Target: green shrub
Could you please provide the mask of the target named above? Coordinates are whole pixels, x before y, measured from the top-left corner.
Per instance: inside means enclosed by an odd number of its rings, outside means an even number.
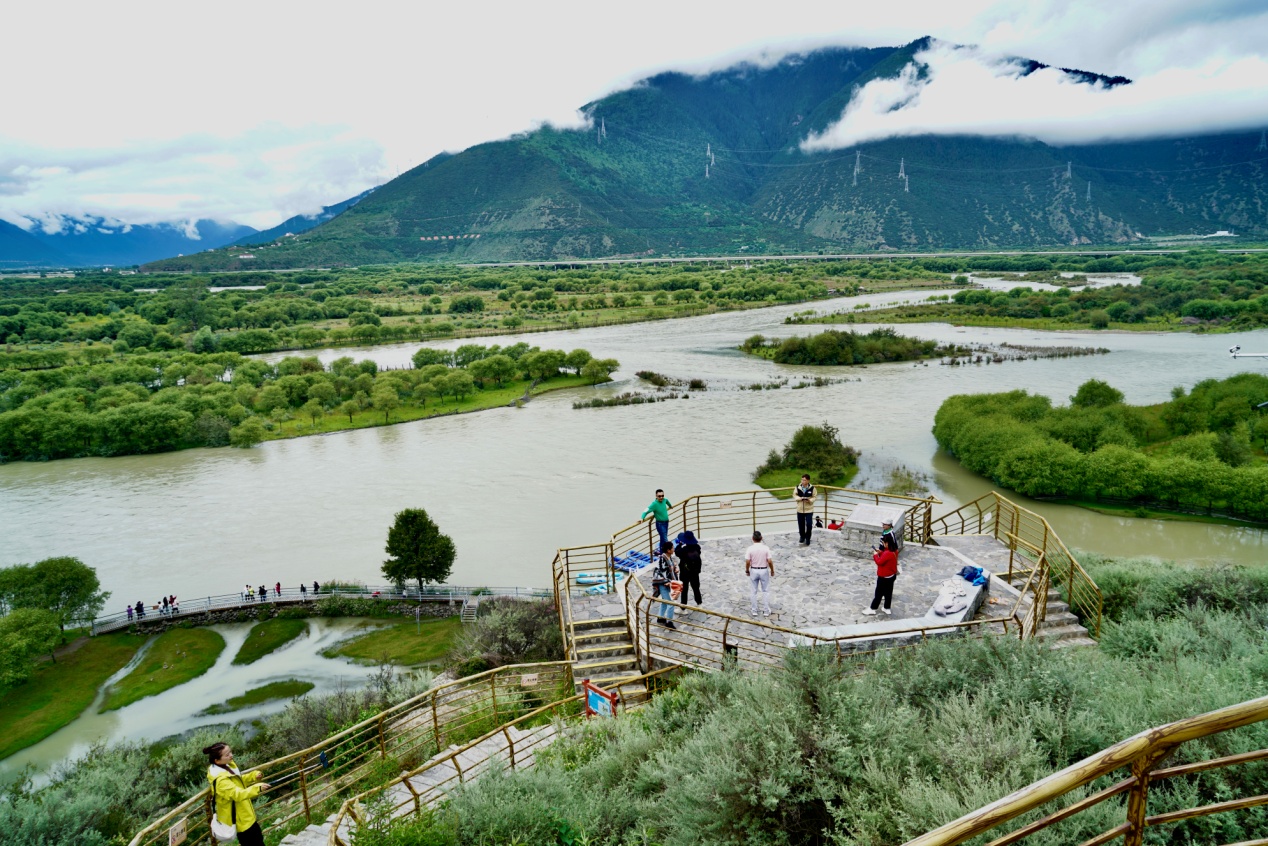
[[[456,670],[465,669],[460,676],[508,664],[562,660],[564,656],[562,637],[559,628],[558,617],[553,605],[548,602],[501,597],[482,603],[480,615],[474,623],[465,627],[446,660],[446,665]]]

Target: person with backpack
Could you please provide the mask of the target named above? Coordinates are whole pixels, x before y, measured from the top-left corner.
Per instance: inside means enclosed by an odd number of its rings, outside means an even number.
[[[264,837],[252,805],[252,800],[271,787],[261,780],[262,772],[258,770],[243,774],[233,761],[231,749],[227,743],[219,742],[201,750],[209,757],[208,777],[214,799],[213,834],[216,841],[230,840],[235,832],[240,846],[264,846]]]
[[[660,552],[655,561],[655,565],[652,576],[652,586],[655,594],[661,598],[660,614],[656,620],[659,624],[671,629],[676,628],[673,622],[674,606],[670,603],[672,599],[670,582],[678,580],[679,576],[673,557],[674,546],[672,542],[667,540],[660,546]]]
[[[686,605],[689,593],[694,590],[695,601],[698,606],[702,604],[700,585],[700,576],[702,568],[701,553],[701,548],[693,533],[688,530],[679,534],[676,539],[676,552],[681,580],[683,584],[681,602]]]

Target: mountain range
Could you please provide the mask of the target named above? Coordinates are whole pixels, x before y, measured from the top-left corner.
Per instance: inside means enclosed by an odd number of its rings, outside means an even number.
[[[1268,238],[1268,155],[1258,149],[1259,131],[1056,147],[1030,138],[932,135],[874,140],[846,150],[804,153],[800,143],[837,122],[857,90],[872,80],[897,78],[931,43],[924,39],[898,48],[831,48],[789,57],[771,67],[744,64],[706,75],[662,73],[582,107],[590,127],[582,130],[541,129],[434,158],[378,188],[303,232],[291,223],[236,241],[253,249],[214,249],[149,264],[151,269],[216,270],[356,265],[408,261],[554,260],[634,256],[1015,248],[1134,243],[1148,237],[1229,230],[1254,238]],[[1110,87],[1133,84],[1122,77],[1063,68],[1071,84]],[[1032,73],[1043,65],[1019,59],[1019,74]]]
[[[0,268],[27,267],[72,267],[131,266],[183,253],[191,253],[228,244],[256,231],[253,227],[204,219],[183,223],[179,222],[130,225],[95,217],[66,217],[55,219],[56,229],[50,233],[43,225],[34,225],[28,230],[0,220]]]

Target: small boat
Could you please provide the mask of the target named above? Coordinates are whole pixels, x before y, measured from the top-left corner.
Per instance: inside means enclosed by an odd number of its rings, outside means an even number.
[[[578,585],[599,585],[607,583],[607,574],[600,572],[596,573],[581,573],[577,575],[575,580]],[[624,573],[618,572],[614,574],[614,579],[618,581],[624,578]]]

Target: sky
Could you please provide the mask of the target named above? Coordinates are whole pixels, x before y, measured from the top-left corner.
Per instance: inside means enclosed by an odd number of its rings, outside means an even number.
[[[1118,0],[911,0],[903,4],[828,0],[711,3],[663,0],[605,4],[574,1],[432,3],[224,0],[213,5],[127,0],[70,3],[30,3],[6,9],[6,48],[0,52],[0,157],[0,220],[55,230],[69,214],[132,224],[212,218],[266,228],[355,195],[445,151],[451,152],[543,125],[580,126],[578,107],[664,69],[703,73],[744,60],[768,64],[789,53],[830,45],[897,46],[929,34],[940,41],[921,58],[929,72],[871,84],[859,92],[838,123],[803,145],[806,150],[839,149],[893,135],[935,133],[1018,134],[1057,144],[1268,126],[1268,0]],[[1072,85],[1055,70],[1020,78],[1008,56],[1133,78],[1133,85],[1107,90]]]

